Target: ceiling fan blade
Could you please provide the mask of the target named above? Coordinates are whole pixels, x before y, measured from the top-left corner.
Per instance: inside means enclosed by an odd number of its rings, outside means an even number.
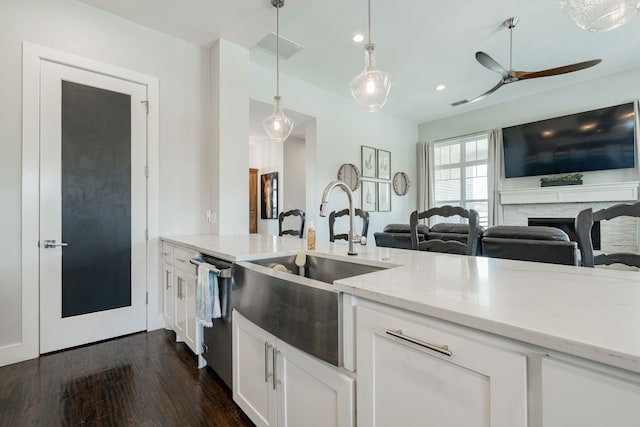
[[[573,64],[544,70],[534,72],[518,71],[514,72],[515,77],[520,80],[544,77],[553,76],[577,71],[592,67],[600,63],[602,59],[597,59]]]
[[[478,51],[475,55],[477,61],[486,68],[499,74],[504,78],[506,78],[509,76],[509,72],[501,65],[490,56],[482,51]]]
[[[502,86],[506,84],[504,79],[503,79],[496,85],[484,93],[470,100],[463,100],[450,104],[453,106],[464,105],[462,104],[472,103],[480,100],[483,99],[497,90]]]

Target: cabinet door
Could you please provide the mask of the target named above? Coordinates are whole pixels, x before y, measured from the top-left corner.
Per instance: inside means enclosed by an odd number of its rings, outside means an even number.
[[[180,342],[184,341],[186,332],[186,299],[184,295],[186,286],[185,279],[186,275],[176,268],[175,267],[174,272],[175,282],[174,280],[175,292],[175,306],[174,329],[176,333],[176,340]]]
[[[173,246],[165,242],[163,242],[161,256],[162,254],[162,261],[163,263],[171,265],[173,262]]]
[[[174,325],[174,315],[175,305],[173,268],[170,264],[163,263],[162,287],[163,291],[163,313],[165,324],[165,328],[169,329],[173,329]]]
[[[273,369],[273,354],[275,342],[274,337],[249,321],[234,310],[232,315],[233,333],[233,399],[251,420],[259,427],[276,426],[276,419],[275,394],[272,381]]]
[[[183,296],[185,303],[185,332],[184,339],[186,343],[196,355],[202,353],[196,346],[196,286],[197,278],[188,274],[184,279],[183,291],[184,295]]]
[[[579,366],[563,361],[547,357],[542,360],[542,390],[543,426],[548,427],[559,427],[570,426],[593,427],[607,426],[628,427],[640,425],[640,375],[621,371],[610,374]]]
[[[330,367],[326,364],[283,342],[278,339],[275,360],[276,369],[274,375],[276,381],[278,408],[278,425],[282,427],[294,427],[298,426],[315,427],[349,427],[354,425],[354,380],[348,376]]]
[[[501,427],[524,427],[527,423],[526,402],[526,356],[489,345],[468,337],[468,332],[460,335],[451,331],[458,329],[450,325],[441,329],[442,324],[401,312],[396,316],[362,307],[357,307],[357,379],[358,383],[357,408],[359,426],[426,425]],[[402,337],[395,337],[387,332],[396,333]],[[451,351],[451,356],[440,352]]]

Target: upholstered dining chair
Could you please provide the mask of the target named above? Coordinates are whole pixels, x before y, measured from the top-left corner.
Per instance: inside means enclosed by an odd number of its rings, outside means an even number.
[[[296,236],[302,239],[303,237],[305,221],[305,212],[300,209],[294,209],[285,212],[281,212],[278,217],[279,223],[279,236],[286,236],[284,235]],[[296,216],[300,218],[300,227],[295,229],[283,229],[283,224],[285,219],[290,216]]]
[[[585,209],[579,212],[576,218],[575,223],[576,234],[581,256],[581,265],[587,267],[593,267],[596,265],[607,265],[619,263],[640,268],[640,254],[620,252],[616,253],[605,253],[594,256],[593,243],[591,237],[591,230],[595,221],[609,220],[620,217],[633,217],[640,218],[640,202],[628,204],[619,204],[600,210],[593,212],[591,208]]]
[[[445,205],[440,207],[435,207],[422,212],[414,211],[410,217],[410,229],[412,244],[412,249],[418,250],[459,254],[473,256],[477,255],[479,222],[479,215],[477,211],[456,206]],[[468,234],[465,242],[454,240],[428,239],[421,241],[418,240],[418,220],[432,217],[439,216],[445,217],[458,216],[468,219]]]
[[[332,211],[329,216],[329,228],[330,236],[329,238],[330,242],[334,242],[336,240],[348,240],[348,232],[346,233],[335,234],[334,229],[336,218],[349,215],[349,209],[344,209],[339,211]],[[362,220],[362,228],[361,237],[367,238],[369,223],[369,213],[358,208],[356,208],[354,212],[356,217],[360,217]]]

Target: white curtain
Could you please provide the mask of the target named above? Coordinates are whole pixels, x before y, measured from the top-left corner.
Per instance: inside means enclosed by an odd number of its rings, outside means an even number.
[[[418,211],[421,212],[426,210],[433,206],[433,202],[434,198],[433,193],[433,183],[434,179],[433,172],[433,145],[429,143],[418,143],[417,146],[418,168]]]
[[[501,188],[501,182],[503,174],[503,157],[502,128],[497,128],[488,131],[488,179],[488,220],[489,226],[502,224],[503,218],[503,209],[500,200],[500,196],[499,192]]]

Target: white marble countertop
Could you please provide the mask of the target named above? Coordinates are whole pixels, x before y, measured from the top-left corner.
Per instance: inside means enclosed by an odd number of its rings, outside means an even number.
[[[359,256],[348,256],[346,243],[317,242],[316,255],[347,258],[354,262],[387,263],[391,268],[377,272],[336,281],[333,287],[346,293],[535,345],[585,358],[640,373],[640,272],[578,267],[411,251],[361,245]],[[200,235],[168,237],[162,239],[231,261],[241,261],[295,253],[305,248],[306,240],[287,237],[282,238],[257,235],[229,236]]]

